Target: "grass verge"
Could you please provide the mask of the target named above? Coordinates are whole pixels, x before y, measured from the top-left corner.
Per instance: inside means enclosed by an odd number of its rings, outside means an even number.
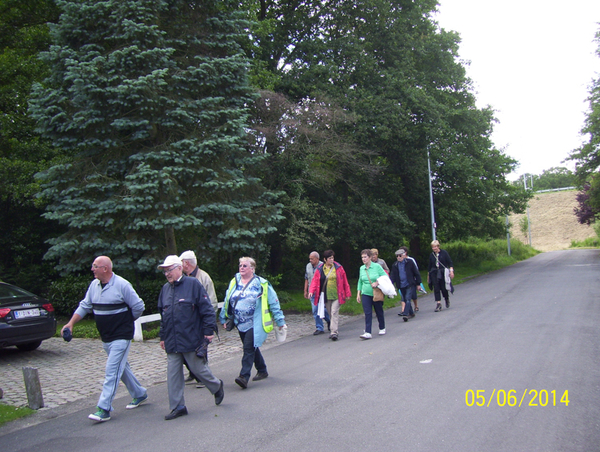
[[[1,426],[8,422],[24,417],[28,416],[34,413],[36,411],[26,407],[17,407],[10,405],[0,403],[0,426]]]

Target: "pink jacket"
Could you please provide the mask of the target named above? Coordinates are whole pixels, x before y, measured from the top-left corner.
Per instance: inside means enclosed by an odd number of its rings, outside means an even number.
[[[340,304],[344,304],[347,299],[351,297],[351,292],[345,271],[341,265],[334,261],[334,267],[336,271],[337,291]],[[315,271],[309,290],[314,296],[314,305],[318,304],[321,288],[325,281],[325,275],[323,272],[324,263],[321,263]]]

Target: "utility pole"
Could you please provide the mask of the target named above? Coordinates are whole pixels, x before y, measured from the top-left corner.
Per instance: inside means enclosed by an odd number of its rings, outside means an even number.
[[[527,211],[526,209],[527,215],[528,232],[529,246],[532,246],[531,227],[530,215],[529,211],[529,207],[527,204]],[[524,187],[526,191],[527,189],[527,181],[526,174],[523,175]],[[531,175],[531,190],[533,187],[533,179]]]
[[[434,209],[434,207],[432,185],[431,169],[429,148],[427,149],[428,165],[429,188],[430,201],[431,219],[432,236],[432,240],[436,240],[436,227]]]

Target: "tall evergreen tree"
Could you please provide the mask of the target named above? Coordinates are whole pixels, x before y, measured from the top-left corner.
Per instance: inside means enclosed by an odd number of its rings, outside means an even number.
[[[218,252],[259,252],[264,235],[273,230],[280,213],[274,194],[264,189],[258,179],[247,174],[261,159],[246,150],[248,109],[254,95],[247,81],[248,62],[239,45],[247,26],[234,1],[134,0],[78,1],[58,1],[63,11],[60,21],[52,30],[55,45],[43,57],[53,70],[44,84],[36,87],[30,110],[42,134],[68,153],[71,158],[41,174],[45,184],[43,195],[51,202],[46,216],[68,225],[68,232],[53,241],[47,256],[59,258],[61,270],[73,271],[88,263],[95,254],[109,254],[120,267],[147,270],[155,267],[157,259],[178,251],[177,241],[183,241],[205,260]]]

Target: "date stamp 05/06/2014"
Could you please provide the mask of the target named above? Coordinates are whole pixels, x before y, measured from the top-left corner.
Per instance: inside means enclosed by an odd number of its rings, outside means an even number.
[[[525,389],[522,394],[513,389],[507,391],[503,389],[494,389],[488,397],[485,390],[476,390],[468,389],[465,394],[465,401],[467,406],[489,407],[491,405],[517,407],[525,406],[536,407],[556,406],[563,404],[568,407],[569,401],[568,390],[564,390],[561,394],[555,390],[549,390]]]

